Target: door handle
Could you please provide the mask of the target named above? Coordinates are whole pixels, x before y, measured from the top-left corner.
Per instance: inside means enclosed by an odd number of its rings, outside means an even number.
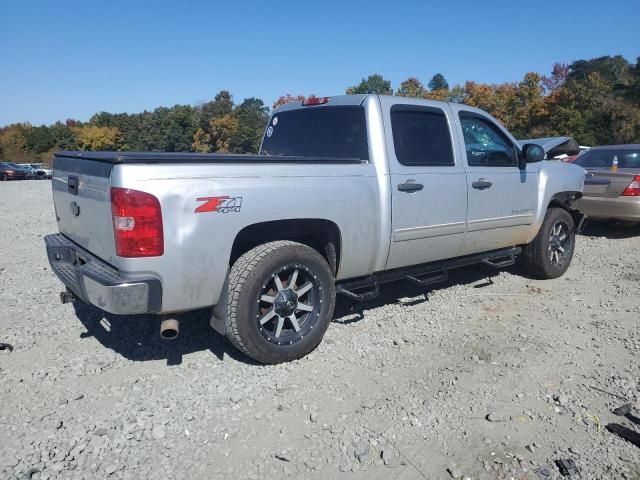
[[[397,187],[399,191],[404,192],[412,193],[415,192],[422,190],[424,188],[423,184],[415,183],[416,182],[410,180],[405,183],[401,184],[400,183]]]
[[[472,188],[482,190],[490,188],[492,186],[492,182],[487,181],[483,178],[481,178],[476,181],[472,183]]]

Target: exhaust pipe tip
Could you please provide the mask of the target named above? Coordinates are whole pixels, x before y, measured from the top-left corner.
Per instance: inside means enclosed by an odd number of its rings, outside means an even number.
[[[160,331],[160,336],[165,340],[172,340],[176,339],[179,335],[179,321],[176,319],[166,319],[161,322]]]

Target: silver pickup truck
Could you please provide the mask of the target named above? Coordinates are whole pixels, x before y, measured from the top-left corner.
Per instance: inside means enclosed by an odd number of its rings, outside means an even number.
[[[459,104],[377,95],[357,95],[315,98],[282,106],[270,118],[258,155],[103,152],[59,152],[53,166],[53,198],[60,233],[44,238],[51,267],[68,289],[61,294],[62,302],[84,301],[114,314],[163,314],[161,334],[169,339],[178,335],[176,313],[210,307],[212,327],[226,335],[237,348],[260,362],[277,363],[303,357],[319,344],[331,320],[337,292],[361,301],[377,296],[381,284],[405,278],[424,287],[447,278],[448,269],[482,263],[498,268],[520,261],[527,271],[538,278],[555,278],[566,272],[574,251],[576,230],[584,219],[573,203],[582,196],[584,171],[575,165],[543,161],[544,149],[531,143],[520,148],[515,140],[490,114]]]

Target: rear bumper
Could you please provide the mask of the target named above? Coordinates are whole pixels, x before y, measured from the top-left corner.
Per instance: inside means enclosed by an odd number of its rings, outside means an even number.
[[[121,274],[118,270],[84,250],[59,233],[44,238],[50,265],[56,275],[74,295],[83,301],[113,314],[129,314],[160,313],[162,300],[162,289],[161,282],[155,278],[134,278]]]
[[[606,219],[635,222],[640,222],[640,197],[623,197],[621,196],[612,198],[583,196],[577,203],[577,208],[590,218],[597,219]]]

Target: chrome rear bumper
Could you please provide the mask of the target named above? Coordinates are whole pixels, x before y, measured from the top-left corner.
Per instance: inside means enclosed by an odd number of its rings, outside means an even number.
[[[162,289],[160,280],[153,278],[133,278],[122,274],[115,268],[84,250],[60,234],[49,235],[44,238],[49,262],[53,271],[71,292],[79,299],[94,306],[113,314],[130,314],[159,313],[161,309]]]

